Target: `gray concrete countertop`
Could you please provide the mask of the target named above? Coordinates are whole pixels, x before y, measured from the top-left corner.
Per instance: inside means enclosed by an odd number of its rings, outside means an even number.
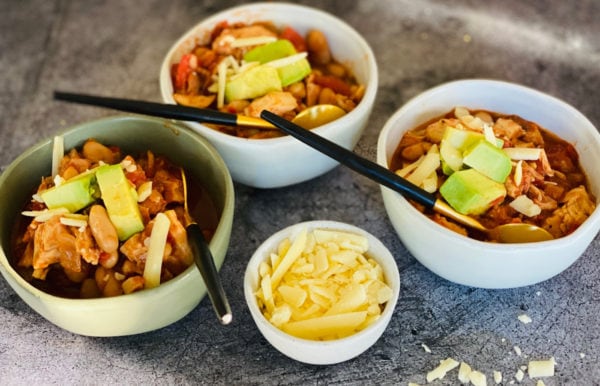
[[[530,360],[556,357],[556,376],[544,379],[546,385],[600,385],[600,263],[600,238],[596,238],[581,258],[562,274],[538,285],[508,290],[486,290],[455,285],[429,272],[406,251],[387,219],[378,185],[341,166],[321,177],[287,189],[259,190],[236,184],[236,210],[231,244],[222,272],[235,315],[233,324],[224,328],[217,323],[207,298],[183,320],[157,331],[129,337],[95,338],[74,335],[50,324],[21,301],[4,280],[0,280],[0,384],[389,384],[426,383],[425,374],[447,357],[466,362],[487,375],[488,385],[493,384],[492,371],[502,371],[503,385],[518,384],[514,374]],[[567,1],[436,1],[380,0],[374,1],[306,0],[298,2],[333,12],[361,32],[374,49],[379,66],[380,86],[372,118],[355,151],[374,161],[378,131],[393,112],[414,95],[443,82],[463,78],[495,78],[531,86],[569,102],[600,128],[600,22],[600,2],[595,0]],[[127,1],[7,0],[0,2],[0,144],[0,164],[4,167],[31,145],[77,123],[117,114],[105,109],[64,104],[52,101],[52,90],[59,89],[160,101],[157,77],[160,63],[171,44],[184,32],[209,14],[243,1],[223,0]],[[388,330],[374,346],[358,358],[333,366],[310,366],[288,359],[269,345],[256,328],[243,300],[242,279],[245,265],[255,248],[272,233],[292,223],[313,219],[331,219],[355,224],[378,236],[394,253],[402,279],[401,296]],[[455,371],[435,385],[459,385]],[[517,317],[524,313],[533,318],[530,324],[521,323]],[[521,384],[535,385],[526,375]]]

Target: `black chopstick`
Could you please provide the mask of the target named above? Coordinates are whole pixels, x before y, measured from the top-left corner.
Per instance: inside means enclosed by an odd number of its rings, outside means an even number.
[[[238,117],[234,114],[224,113],[216,110],[158,103],[118,98],[94,96],[94,95],[70,93],[66,92],[54,91],[54,98],[58,100],[108,108],[114,109],[122,111],[178,120],[191,121],[197,121],[228,126],[236,126]]]
[[[284,132],[294,137],[324,154],[336,160],[342,164],[380,184],[390,188],[424,205],[429,208],[433,208],[436,202],[436,196],[411,183],[378,164],[357,155],[353,152],[342,147],[320,136],[309,130],[304,129],[297,125],[266,110],[261,112],[261,118],[271,123]]]

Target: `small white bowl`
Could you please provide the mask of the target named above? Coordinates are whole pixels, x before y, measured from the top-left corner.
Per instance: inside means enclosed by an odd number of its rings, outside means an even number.
[[[332,15],[320,10],[300,5],[268,2],[248,4],[225,10],[204,20],[184,34],[171,48],[164,59],[160,72],[160,86],[163,102],[174,104],[170,67],[179,61],[182,55],[190,51],[197,42],[207,41],[211,31],[216,24],[223,21],[251,23],[255,21],[270,21],[279,27],[290,25],[303,35],[310,29],[319,29],[324,33],[328,40],[333,57],[350,68],[359,82],[366,86],[365,95],[356,108],[339,119],[315,129],[315,132],[348,149],[353,149],[360,138],[372,109],[378,86],[378,75],[375,57],[369,45],[361,35],[346,23]],[[337,166],[337,162],[289,136],[267,139],[246,139],[225,134],[197,122],[185,122],[192,128],[210,141],[217,149],[225,160],[234,181],[258,188],[273,188],[287,186],[308,180],[323,174]]]
[[[598,207],[586,221],[574,232],[566,237],[544,242],[520,244],[498,244],[482,242],[459,235],[435,223],[418,211],[398,193],[382,187],[382,194],[387,213],[401,240],[414,257],[426,267],[443,278],[464,285],[486,288],[509,288],[530,285],[546,280],[560,273],[577,260],[600,230],[600,211]],[[573,107],[551,96],[526,87],[501,81],[485,80],[460,80],[435,87],[415,97],[399,109],[387,122],[379,135],[377,151],[377,162],[387,168],[403,134],[423,123],[450,111],[457,106],[509,114],[515,114],[538,124],[574,145],[579,154],[582,167],[587,173],[592,193],[598,200],[600,196],[600,174],[593,171],[600,165],[600,134],[590,121]]]
[[[375,237],[369,233],[355,226],[335,221],[310,221],[296,224],[279,231],[262,243],[252,256],[247,266],[244,279],[244,293],[248,307],[257,326],[267,341],[283,354],[298,361],[310,364],[324,365],[339,363],[353,358],[361,354],[374,344],[384,332],[392,316],[399,296],[400,282],[398,268],[392,255],[386,247]],[[255,294],[259,285],[259,264],[269,258],[270,254],[277,250],[279,243],[286,238],[294,239],[303,229],[310,231],[316,229],[330,229],[350,232],[367,237],[369,244],[368,255],[379,263],[383,270],[386,282],[393,291],[392,297],[386,304],[379,319],[365,329],[355,334],[345,338],[327,341],[320,341],[297,338],[284,332],[273,325],[265,318],[260,309]]]

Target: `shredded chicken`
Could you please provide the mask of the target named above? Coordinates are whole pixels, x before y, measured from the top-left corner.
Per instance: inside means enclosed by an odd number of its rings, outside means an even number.
[[[560,207],[552,213],[553,214],[544,221],[544,228],[556,237],[560,237],[562,235],[571,233],[589,217],[595,208],[595,203],[588,194],[584,186],[579,186],[567,192],[561,203]]]
[[[246,115],[254,117],[260,117],[260,113],[264,110],[267,110],[277,115],[281,116],[297,108],[298,104],[296,98],[294,98],[292,94],[288,92],[279,92],[275,91],[267,94],[262,97],[253,100],[245,110]]]
[[[249,47],[240,48],[232,47],[231,44],[235,39],[259,37],[276,37],[277,35],[271,30],[262,25],[251,25],[249,26],[234,28],[225,28],[217,38],[212,42],[212,49],[221,55],[229,55],[240,56]]]
[[[494,134],[506,142],[511,143],[515,143],[519,137],[525,134],[524,128],[512,119],[498,118],[493,127]]]

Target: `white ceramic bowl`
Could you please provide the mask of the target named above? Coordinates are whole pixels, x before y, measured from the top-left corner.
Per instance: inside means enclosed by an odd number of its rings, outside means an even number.
[[[353,225],[332,221],[309,221],[290,226],[274,234],[261,244],[249,261],[244,278],[244,293],[248,307],[257,326],[267,341],[283,354],[291,358],[305,363],[322,365],[338,363],[351,359],[361,354],[374,344],[384,332],[392,316],[399,296],[400,282],[398,268],[392,255],[386,247],[375,237],[369,233]],[[279,243],[286,238],[294,239],[303,229],[310,231],[318,228],[346,231],[366,236],[369,242],[369,250],[367,254],[378,262],[382,268],[387,283],[393,291],[392,298],[387,302],[379,319],[367,328],[355,334],[345,338],[328,341],[320,341],[303,339],[287,334],[270,323],[264,316],[259,308],[255,293],[259,285],[259,264],[269,258],[270,254],[277,250]]]
[[[349,149],[353,149],[360,137],[372,109],[378,85],[378,73],[374,55],[368,43],[354,29],[338,18],[319,10],[300,5],[270,2],[243,5],[220,12],[204,20],[184,34],[171,48],[164,59],[160,72],[160,87],[163,100],[167,103],[175,104],[170,73],[171,65],[178,62],[182,55],[190,51],[197,42],[206,41],[211,30],[218,23],[225,20],[232,22],[241,21],[248,23],[255,21],[272,21],[279,27],[290,25],[303,35],[310,29],[319,29],[326,35],[334,58],[340,62],[350,67],[360,83],[367,86],[364,97],[354,110],[342,117],[328,124],[315,129],[317,133]],[[236,137],[222,133],[196,122],[185,122],[191,127],[211,142],[221,154],[229,168],[233,180],[256,188],[272,188],[290,185],[308,180],[323,174],[336,166],[337,162],[288,136],[270,139],[252,140]]]
[[[132,294],[107,298],[87,299],[70,299],[50,295],[34,287],[22,278],[8,262],[11,255],[11,233],[15,220],[42,176],[50,174],[53,144],[51,139],[33,146],[12,162],[0,177],[0,235],[1,239],[0,272],[11,287],[29,306],[49,321],[62,328],[77,334],[93,336],[115,336],[136,334],[161,328],[182,318],[195,308],[206,293],[206,288],[197,268],[193,265],[173,279],[153,289],[140,291]],[[234,208],[234,194],[233,183],[223,160],[210,144],[187,127],[159,119],[135,117],[112,117],[77,125],[64,132],[65,149],[81,146],[86,139],[92,137],[103,143],[116,145],[133,155],[149,149],[158,154],[165,155],[176,164],[185,165],[187,172],[201,181],[222,214],[215,233],[209,244],[216,264],[220,268],[224,261],[231,233]]]
[[[557,275],[575,262],[588,246],[600,229],[600,209],[596,208],[589,219],[574,232],[566,237],[546,242],[519,244],[495,244],[478,241],[459,235],[435,223],[423,215],[399,194],[387,188],[382,188],[383,200],[389,217],[402,242],[415,258],[434,273],[453,282],[470,286],[486,288],[509,288],[529,285],[543,281]],[[587,172],[592,194],[598,199],[600,195],[600,174],[593,172],[600,164],[600,134],[590,121],[570,105],[553,97],[532,89],[506,82],[487,80],[460,80],[435,87],[417,96],[405,104],[388,120],[379,136],[377,151],[377,162],[384,167],[389,167],[389,162],[403,134],[416,126],[450,111],[456,106],[464,106],[470,108],[517,115],[534,122],[573,144],[578,151],[583,169]]]

